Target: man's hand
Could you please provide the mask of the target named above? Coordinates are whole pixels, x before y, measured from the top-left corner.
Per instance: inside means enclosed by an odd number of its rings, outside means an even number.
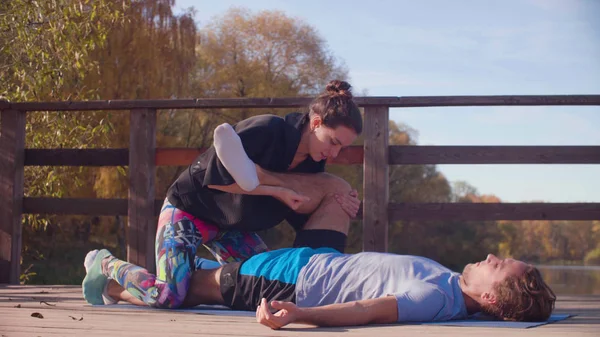
[[[278,188],[277,197],[289,207],[295,211],[306,202],[307,202],[311,199],[309,197],[302,195],[290,189],[281,187]]]
[[[359,209],[361,202],[358,198],[358,192],[355,190],[353,190],[347,194],[335,194],[335,200],[339,203],[341,207],[351,218],[355,218]]]
[[[271,306],[278,311],[275,313],[270,313],[269,306],[265,298],[263,298],[260,305],[257,307],[256,314],[257,322],[270,328],[276,330],[296,321],[299,314],[302,309],[298,308],[294,303],[290,302],[272,301]]]

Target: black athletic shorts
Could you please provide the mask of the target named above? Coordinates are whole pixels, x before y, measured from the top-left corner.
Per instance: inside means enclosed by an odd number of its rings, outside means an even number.
[[[244,310],[255,311],[262,299],[295,302],[296,298],[295,290],[298,276],[300,271],[309,261],[314,254],[339,252],[331,248],[321,248],[315,249],[304,247],[302,248],[289,248],[260,253],[242,262],[229,263],[224,266],[220,276],[220,288],[225,304],[235,310]]]

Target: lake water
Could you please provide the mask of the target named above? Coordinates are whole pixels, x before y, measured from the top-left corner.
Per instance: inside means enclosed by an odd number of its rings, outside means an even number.
[[[540,271],[544,279],[550,286],[557,295],[584,295],[589,294],[600,295],[600,266],[565,266],[539,265],[537,267]]]

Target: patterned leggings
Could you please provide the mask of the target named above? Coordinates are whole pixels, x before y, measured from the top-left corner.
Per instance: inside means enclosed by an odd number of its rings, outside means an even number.
[[[261,238],[256,233],[232,231],[221,231],[214,225],[204,222],[185,212],[176,208],[165,200],[160,213],[155,244],[156,254],[156,275],[152,274],[143,268],[118,259],[113,256],[106,258],[102,265],[103,274],[115,280],[130,293],[150,306],[161,308],[177,308],[183,303],[189,286],[192,274],[196,267],[196,252],[201,243],[212,253],[221,264],[238,261],[268,250]]]

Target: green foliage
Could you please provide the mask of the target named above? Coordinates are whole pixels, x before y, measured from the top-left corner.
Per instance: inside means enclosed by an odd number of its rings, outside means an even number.
[[[30,101],[82,99],[89,97],[94,89],[79,85],[88,72],[97,71],[97,63],[89,62],[89,53],[104,43],[107,31],[121,20],[124,4],[116,1],[67,0],[43,1],[39,0],[13,0],[0,2],[0,39],[3,43],[0,52],[0,69],[4,83],[2,95],[12,101]]]
[[[587,253],[584,259],[585,266],[586,265],[600,265],[600,247],[598,247],[593,250]]]

